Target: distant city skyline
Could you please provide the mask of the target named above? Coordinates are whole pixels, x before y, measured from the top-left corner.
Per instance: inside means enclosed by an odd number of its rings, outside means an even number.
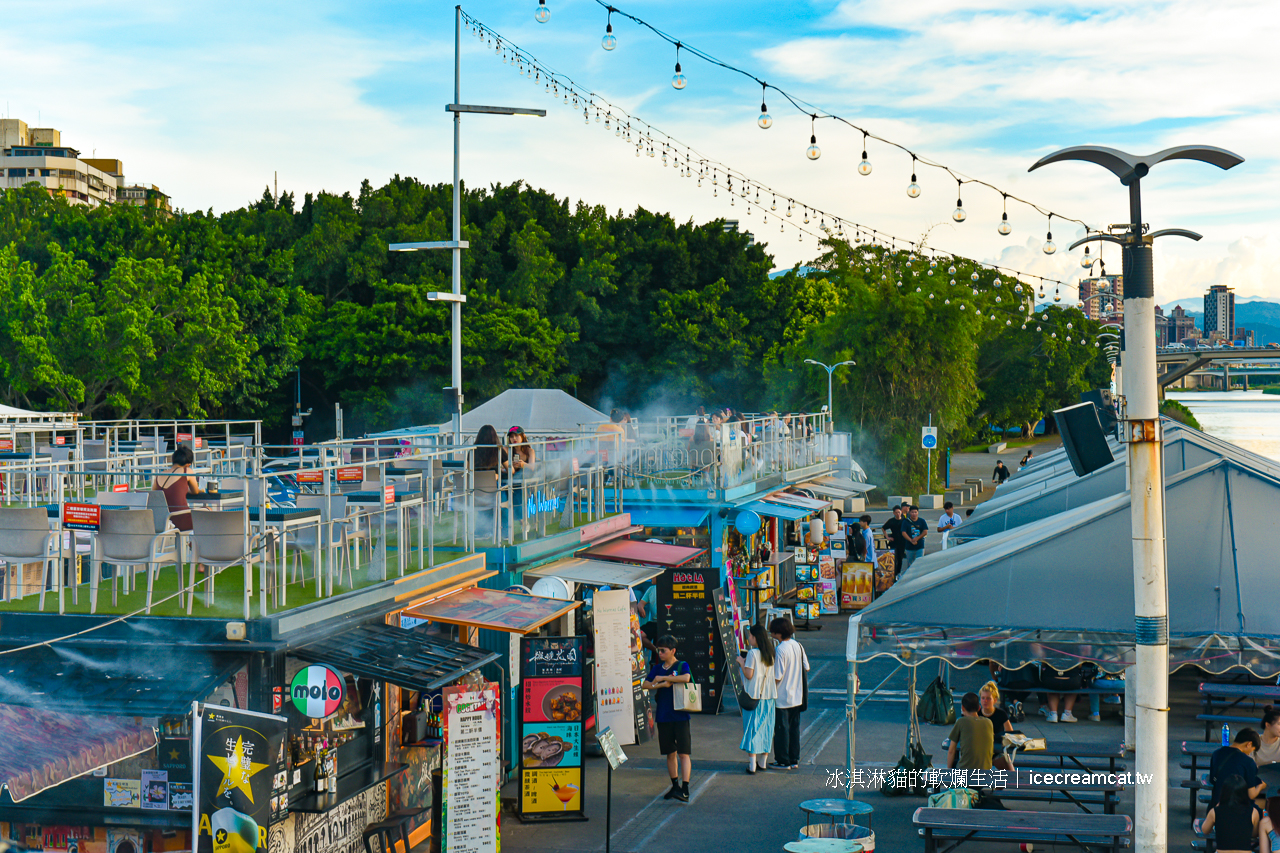
[[[1280,29],[1270,4],[1249,0],[1212,9],[1170,0],[1130,8],[1092,2],[1006,4],[1003,0],[933,0],[917,14],[884,0],[777,3],[652,1],[623,8],[816,104],[851,118],[922,155],[1093,225],[1125,221],[1125,192],[1107,173],[1082,163],[1026,174],[1032,161],[1061,146],[1097,142],[1140,152],[1191,142],[1229,147],[1247,160],[1229,173],[1191,162],[1164,165],[1144,185],[1144,205],[1153,227],[1186,227],[1205,234],[1202,243],[1165,239],[1156,254],[1156,296],[1163,304],[1193,297],[1218,282],[1240,295],[1279,301],[1280,169],[1272,143],[1280,98],[1269,49]],[[453,24],[453,6],[298,2],[210,8],[137,1],[119,8],[73,3],[73,14],[49,17],[39,5],[13,7],[0,34],[0,91],[8,115],[59,129],[91,158],[95,150],[147,168],[139,177],[162,187],[186,210],[228,211],[255,201],[279,171],[281,191],[356,193],[364,178],[379,186],[397,173],[440,184],[450,178]],[[1049,223],[1022,205],[1009,205],[1010,237],[997,235],[1001,196],[972,184],[962,190],[968,221],[953,223],[956,182],[938,169],[919,167],[920,199],[907,198],[911,157],[872,141],[870,177],[856,175],[862,136],[850,128],[818,122],[819,161],[805,160],[810,120],[776,95],[769,100],[773,128],[757,129],[760,87],[692,57],[681,58],[690,86],[677,93],[669,84],[674,57],[670,46],[615,16],[616,51],[600,50],[606,12],[589,0],[549,0],[550,22],[535,23],[531,4],[479,0],[463,8],[554,67],[664,130],[796,198],[909,240],[925,235],[939,249],[1074,283],[1081,277],[1080,252],[1065,251],[1080,229],[1054,221],[1055,256],[1040,252]],[[814,241],[761,224],[632,149],[547,96],[469,36],[463,36],[463,101],[546,108],[546,119],[465,118],[461,174],[470,187],[521,180],[569,199],[629,212],[641,205],[679,221],[738,217],[784,268],[816,256]],[[1118,272],[1119,254],[1109,246],[1103,256]]]

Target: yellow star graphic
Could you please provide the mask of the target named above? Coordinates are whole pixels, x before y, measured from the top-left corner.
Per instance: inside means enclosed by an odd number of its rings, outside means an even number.
[[[171,760],[176,761],[180,759],[180,753],[178,749],[172,749],[169,754]]]
[[[250,803],[254,803],[249,779],[268,764],[249,762],[247,771],[244,766],[243,745],[243,738],[238,736],[232,756],[210,755],[206,756],[223,772],[224,777],[218,788],[215,798],[233,789],[239,789],[246,795]]]

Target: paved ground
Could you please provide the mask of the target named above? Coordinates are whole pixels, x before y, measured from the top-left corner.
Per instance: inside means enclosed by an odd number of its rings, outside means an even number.
[[[810,710],[804,716],[800,770],[745,775],[745,754],[738,750],[742,722],[735,708],[717,716],[699,716],[693,722],[694,770],[689,804],[661,799],[670,782],[655,743],[626,749],[630,759],[613,777],[611,850],[619,851],[781,851],[784,843],[796,839],[804,820],[797,804],[809,798],[842,795],[828,786],[832,771],[843,767],[846,747],[843,700],[845,671],[844,651],[847,617],[824,617],[822,631],[797,635],[808,651],[812,666]],[[504,814],[502,836],[503,850],[563,853],[604,850],[606,764],[602,758],[586,759],[586,804],[589,822],[523,825],[512,813]],[[897,670],[885,685],[889,701],[873,698],[859,709],[857,731],[857,766],[866,769],[891,766],[902,753],[906,728],[905,673]],[[878,849],[887,851],[924,850],[910,823],[911,813],[925,802],[919,797],[886,798],[876,791],[862,791],[855,796],[876,809],[867,822],[876,833]],[[1118,706],[1103,706],[1102,723],[1049,724],[1033,713],[1020,728],[1029,734],[1046,736],[1053,742],[1071,741],[1101,745],[1118,745],[1124,732]],[[1178,769],[1180,741],[1202,739],[1204,730],[1196,725],[1195,675],[1175,675],[1170,732],[1170,779],[1175,785],[1187,772]],[[1170,849],[1186,849],[1190,840],[1187,792],[1175,788],[1170,791]],[[938,767],[945,764],[944,728],[924,725],[923,741]],[[859,668],[863,686],[869,688],[894,672],[894,664],[877,660]],[[973,670],[953,672],[952,682],[957,694],[980,685],[986,674]],[[1018,803],[1020,809],[1071,810],[1067,805]],[[919,672],[920,689],[938,672],[930,663]],[[1132,791],[1123,793],[1120,811],[1133,815]],[[514,796],[513,785],[503,795]]]

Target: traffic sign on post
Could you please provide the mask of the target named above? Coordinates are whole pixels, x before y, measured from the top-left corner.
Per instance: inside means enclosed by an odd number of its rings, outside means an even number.
[[[922,427],[922,448],[929,450],[936,449],[938,442],[938,428],[930,426]]]

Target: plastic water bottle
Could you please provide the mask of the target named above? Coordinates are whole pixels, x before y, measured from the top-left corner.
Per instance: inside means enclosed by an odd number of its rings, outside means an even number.
[[[1221,731],[1221,746],[1230,746],[1230,725],[1224,724]]]

